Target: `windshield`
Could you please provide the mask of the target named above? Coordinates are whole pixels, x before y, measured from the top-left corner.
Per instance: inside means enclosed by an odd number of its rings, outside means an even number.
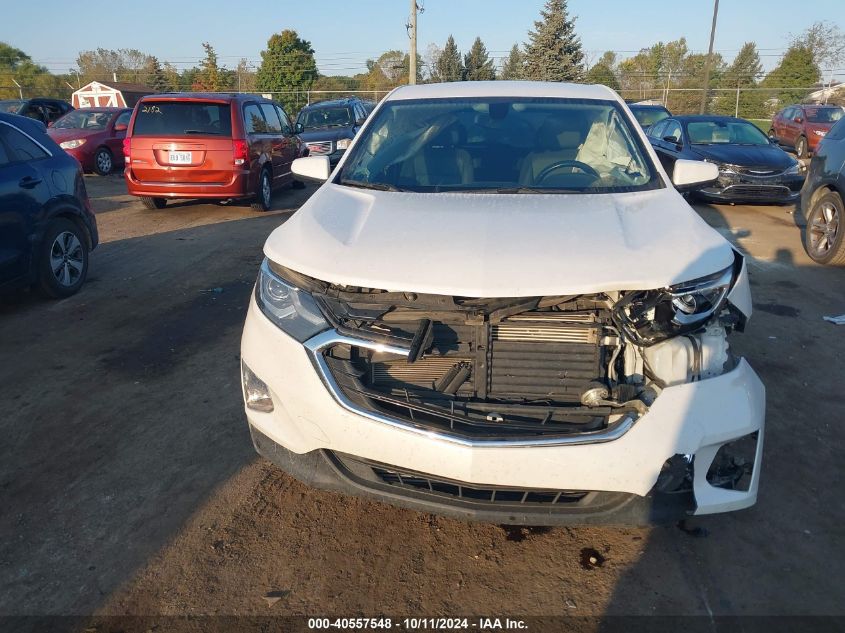
[[[770,143],[768,139],[757,126],[743,121],[735,120],[700,121],[689,122],[686,127],[691,144],[729,144],[752,145],[769,145]]]
[[[343,127],[352,125],[352,117],[350,109],[346,107],[329,107],[325,108],[318,108],[301,111],[298,122],[302,125],[305,130],[310,129],[334,127]]]
[[[390,101],[384,104],[353,149],[340,174],[340,184],[363,187],[428,192],[455,191],[513,193],[603,193],[655,188],[662,185],[618,104],[611,101],[549,98],[510,98],[458,98]]]
[[[94,112],[82,110],[74,110],[56,122],[53,127],[59,129],[104,130],[108,124],[114,113],[108,112]]]
[[[842,109],[837,107],[817,108],[813,108],[805,107],[805,111],[808,122],[817,123],[834,123],[841,119],[845,113]]]
[[[660,121],[670,116],[667,110],[660,108],[633,108],[632,106],[631,110],[640,125],[644,128],[651,126]]]
[[[0,101],[0,112],[13,114],[18,112],[21,108],[24,105],[25,101],[19,100],[6,100],[4,101]]]
[[[230,104],[195,101],[143,101],[137,105],[132,134],[136,136],[220,135],[230,137],[232,133],[230,109]]]

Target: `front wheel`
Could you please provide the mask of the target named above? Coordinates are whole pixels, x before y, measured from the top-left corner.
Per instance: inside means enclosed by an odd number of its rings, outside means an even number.
[[[114,167],[112,154],[108,149],[103,147],[98,149],[94,158],[94,164],[96,173],[101,176],[105,176],[111,173]]]
[[[804,136],[800,136],[796,142],[795,149],[797,156],[802,159],[807,158],[808,154],[808,145],[807,140]]]
[[[830,191],[819,197],[811,208],[807,223],[805,234],[805,247],[809,256],[818,263],[828,265],[845,265],[845,247],[843,243],[843,234],[842,221],[845,210],[842,199],[838,193]]]
[[[141,201],[143,205],[146,209],[165,209],[167,202],[165,198],[157,197],[141,197]]]
[[[57,218],[50,223],[45,234],[45,238],[40,248],[38,264],[38,289],[46,296],[52,298],[66,298],[76,293],[85,281],[88,269],[88,242],[84,231],[76,223],[64,218]]]
[[[272,182],[269,169],[264,168],[259,177],[258,189],[256,193],[256,198],[251,204],[252,208],[257,211],[261,211],[265,212],[270,210],[272,195]]]

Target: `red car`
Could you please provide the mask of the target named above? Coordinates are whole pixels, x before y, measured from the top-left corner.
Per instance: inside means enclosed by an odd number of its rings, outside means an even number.
[[[809,154],[814,152],[819,143],[831,128],[845,113],[841,107],[819,105],[799,104],[785,108],[777,113],[773,118],[771,128],[768,133],[769,138],[777,144],[789,147],[794,149],[799,158],[806,158]]]
[[[281,105],[256,95],[242,94],[189,94],[147,95],[136,106],[124,144],[125,176],[129,193],[141,197],[144,206],[150,209],[163,209],[169,199],[224,199],[250,198],[255,210],[269,210],[273,191],[285,185],[302,186],[292,175],[291,163],[302,154],[302,145]]]
[[[122,145],[133,110],[126,108],[85,108],[72,111],[59,119],[47,130],[47,134],[69,154],[78,160],[86,172],[95,172],[101,175],[108,175],[118,165],[123,163]]]

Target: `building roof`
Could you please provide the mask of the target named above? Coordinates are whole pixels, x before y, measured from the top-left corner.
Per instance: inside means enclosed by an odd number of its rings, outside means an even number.
[[[102,81],[92,81],[79,89],[82,90],[95,83],[124,92],[151,94],[156,91],[152,88],[143,84],[124,82]]]
[[[547,97],[606,100],[620,101],[619,96],[608,87],[595,84],[578,84],[554,82],[508,81],[463,81],[398,87],[385,98],[389,100],[399,100],[464,97]]]

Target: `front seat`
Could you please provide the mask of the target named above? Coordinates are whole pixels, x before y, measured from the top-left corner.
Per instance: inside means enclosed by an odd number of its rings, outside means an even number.
[[[568,116],[564,118],[548,118],[540,127],[535,136],[535,144],[536,150],[528,154],[523,161],[519,181],[522,186],[532,186],[536,184],[536,178],[544,169],[560,161],[575,160],[585,137],[585,125],[581,118],[574,116]]]
[[[461,125],[453,125],[438,134],[424,149],[417,153],[411,162],[416,180],[421,186],[449,186],[470,184],[474,182],[474,170],[471,155],[465,150],[460,147],[466,143],[467,135],[466,129]]]

